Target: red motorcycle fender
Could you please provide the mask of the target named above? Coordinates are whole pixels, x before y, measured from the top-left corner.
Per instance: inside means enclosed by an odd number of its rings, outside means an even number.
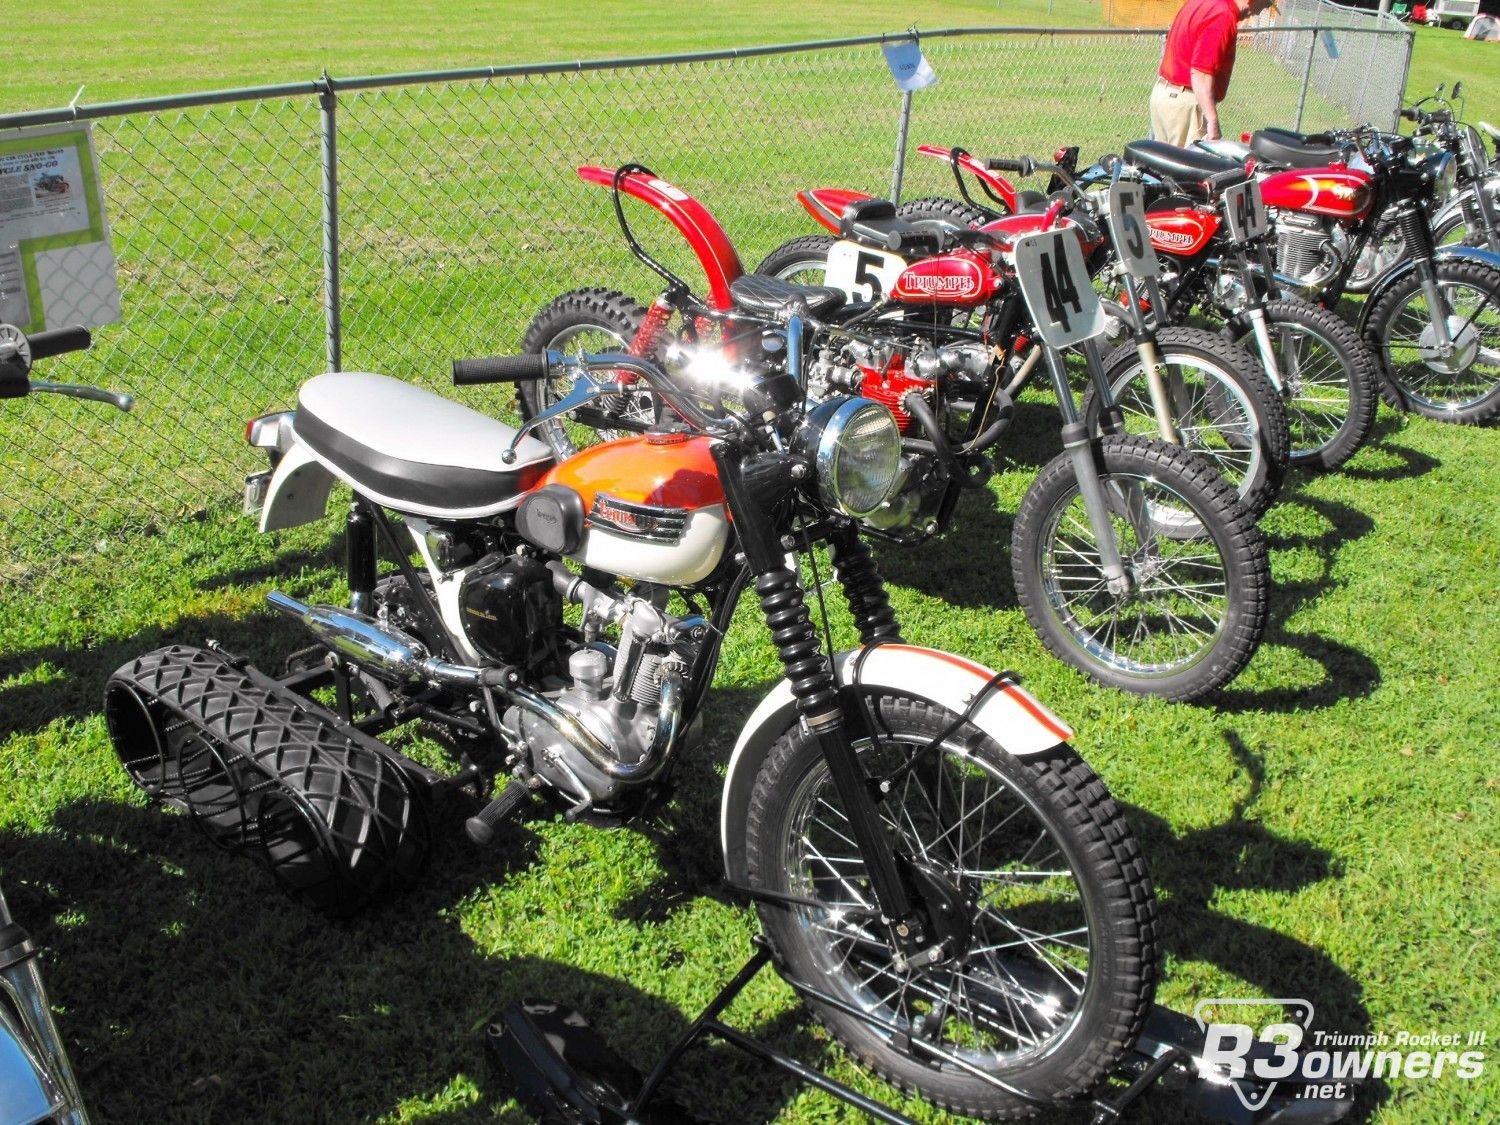
[[[764,698],[744,726],[729,762],[721,802],[721,837],[728,879],[743,886],[747,878],[746,824],[750,795],[756,777],[776,740],[799,719],[789,683],[783,680]],[[957,715],[964,714],[994,674],[991,670],[958,655],[910,645],[879,645],[864,659],[858,671],[863,686],[887,688],[907,696],[929,701]],[[990,692],[970,720],[1009,753],[1024,756],[1045,752],[1074,737],[1070,727],[1022,688],[1007,683]],[[838,654],[835,663],[841,685],[851,686],[858,649]]]
[[[710,306],[718,310],[728,310],[733,306],[728,287],[745,272],[738,255],[724,230],[703,205],[687,193],[663,179],[631,172],[619,183],[621,191],[653,208],[669,220],[686,239],[698,258],[707,280]],[[584,181],[611,188],[617,174],[614,169],[594,166],[580,166],[577,173]]]
[[[1017,190],[1006,178],[985,167],[984,163],[970,154],[964,153],[958,157],[958,164],[997,194],[1005,203],[1008,209],[1013,213],[1019,210],[1017,203]],[[917,153],[940,159],[951,165],[953,158],[953,149],[932,145],[918,145]]]
[[[819,188],[798,192],[798,199],[813,218],[824,227],[836,234],[842,235],[841,222],[844,210],[850,204],[875,198],[867,193],[837,188]]]

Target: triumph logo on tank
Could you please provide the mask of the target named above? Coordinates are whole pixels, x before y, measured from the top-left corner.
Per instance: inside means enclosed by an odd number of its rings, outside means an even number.
[[[1477,1080],[1484,1071],[1487,1031],[1468,1028],[1430,1028],[1362,1033],[1342,1033],[1310,1029],[1314,1005],[1304,999],[1270,999],[1221,998],[1199,1001],[1192,1015],[1206,1039],[1198,1065],[1200,1076],[1218,1081],[1250,1078],[1266,1084],[1255,1094],[1236,1081],[1233,1089],[1250,1112],[1259,1111],[1279,1089],[1284,1097],[1335,1099],[1352,1097],[1354,1083],[1382,1078]],[[1209,1013],[1258,1022],[1223,1022],[1206,1018]]]
[[[902,277],[901,288],[928,295],[955,296],[967,296],[977,292],[978,279],[969,275],[951,275],[909,274]]]
[[[596,496],[587,519],[588,526],[598,526],[629,537],[676,544],[680,540],[686,525],[687,513],[684,509],[668,508],[632,503],[601,493]]]
[[[1152,228],[1150,232],[1150,240],[1152,244],[1166,249],[1181,248],[1189,248],[1194,244],[1195,235],[1188,232],[1171,231]]]

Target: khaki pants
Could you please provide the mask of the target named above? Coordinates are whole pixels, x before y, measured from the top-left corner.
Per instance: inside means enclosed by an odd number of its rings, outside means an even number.
[[[1206,120],[1191,89],[1169,84],[1159,78],[1153,87],[1149,102],[1150,121],[1153,139],[1180,147],[1185,147],[1204,137],[1207,131]]]

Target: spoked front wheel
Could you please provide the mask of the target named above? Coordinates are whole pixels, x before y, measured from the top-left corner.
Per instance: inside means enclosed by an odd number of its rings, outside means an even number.
[[[1042,1103],[1084,1095],[1112,1070],[1139,1033],[1157,980],[1156,904],[1148,872],[1122,812],[1087,765],[1065,744],[1039,756],[1014,757],[973,726],[923,700],[873,691],[866,697],[877,733],[855,744],[866,773],[880,785],[879,811],[902,867],[930,910],[945,911],[951,931],[947,958],[931,966],[898,968],[858,849],[817,740],[799,723],[780,737],[755,781],[746,827],[751,884],[797,900],[758,908],[784,973],[836,1003],[809,998],[811,1008],[857,1059],[900,1087],[956,1113],[987,1118],[1030,1115]]]
[[[1365,339],[1380,361],[1383,395],[1395,406],[1439,421],[1478,424],[1500,414],[1500,270],[1475,261],[1445,260],[1433,265],[1442,310],[1433,308],[1417,271],[1408,273],[1377,299],[1365,322]],[[1438,337],[1437,324],[1447,324],[1448,347]]]
[[[648,311],[627,295],[597,287],[566,292],[546,306],[529,324],[521,343],[522,352],[537,354],[550,350],[566,353],[627,352],[637,338]],[[585,447],[643,429],[655,420],[657,400],[643,380],[621,395],[604,396],[576,415],[550,419],[536,430],[560,461]],[[518,390],[523,417],[528,421],[567,396],[572,380],[559,377],[520,383]]]
[[[1333,312],[1297,298],[1281,298],[1265,304],[1269,338],[1275,355],[1290,432],[1291,463],[1297,467],[1324,471],[1339,468],[1366,442],[1373,425],[1379,382],[1375,358],[1356,332]],[[1241,315],[1230,322],[1225,333],[1253,352],[1259,346],[1247,317]]]
[[[1124,564],[1125,579],[1110,581],[1099,536],[1088,515],[1072,458],[1065,452],[1045,466],[1018,508],[1013,530],[1012,567],[1018,599],[1041,639],[1054,654],[1105,685],[1173,700],[1195,700],[1222,686],[1243,670],[1260,643],[1266,627],[1270,580],[1266,543],[1249,512],[1237,501],[1233,489],[1203,460],[1179,447],[1129,437],[1096,440],[1091,451],[1109,513],[1109,529]]]
[[[1263,513],[1278,494],[1288,463],[1289,439],[1286,412],[1275,389],[1251,354],[1202,329],[1168,327],[1157,332],[1157,347],[1168,413],[1179,444],[1209,460],[1255,517]],[[1116,348],[1105,360],[1105,377],[1128,434],[1155,438],[1161,436],[1154,396],[1138,348],[1131,342]],[[1100,435],[1103,411],[1100,398],[1091,382],[1084,399],[1084,417],[1092,434]]]

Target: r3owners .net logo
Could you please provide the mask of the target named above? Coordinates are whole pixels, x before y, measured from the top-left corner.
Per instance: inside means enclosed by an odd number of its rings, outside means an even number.
[[[1282,1096],[1329,1099],[1351,1096],[1353,1085],[1367,1079],[1386,1078],[1475,1080],[1484,1073],[1487,1031],[1435,1029],[1346,1034],[1311,1029],[1314,1008],[1308,1000],[1221,998],[1199,1001],[1192,1015],[1206,1039],[1199,1070],[1203,1077],[1249,1078],[1265,1084],[1257,1094],[1236,1083],[1235,1092],[1247,1109],[1258,1110],[1278,1091]]]

